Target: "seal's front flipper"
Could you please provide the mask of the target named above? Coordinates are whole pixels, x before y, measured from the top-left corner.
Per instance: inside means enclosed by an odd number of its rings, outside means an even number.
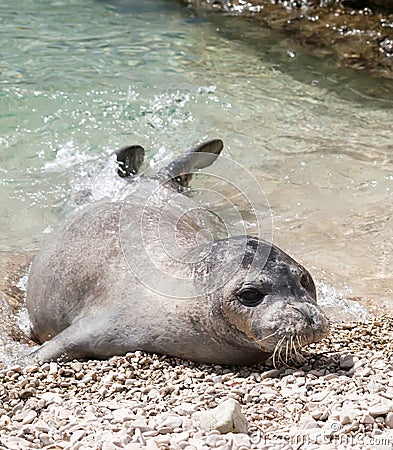
[[[118,164],[118,168],[117,172],[119,176],[123,178],[133,176],[137,174],[142,164],[143,164],[145,152],[143,147],[136,145],[128,146],[114,152],[116,156]]]
[[[215,139],[203,143],[196,146],[191,149],[184,155],[170,164],[160,173],[158,175],[163,175],[168,176],[179,185],[182,187],[187,187],[192,177],[192,174],[211,165],[217,158],[223,148],[223,141],[219,139]]]
[[[108,331],[109,318],[103,314],[102,315],[86,316],[75,320],[70,326],[29,354],[26,358],[26,363],[42,363],[52,361],[69,361],[75,359],[86,359],[93,358],[102,359],[115,354],[124,352],[121,341],[118,336],[114,336]]]
[[[67,361],[71,359],[66,356],[68,356],[67,352],[60,339],[59,340],[57,336],[49,341],[48,341],[43,344],[37,349],[31,352],[25,357],[23,362],[26,364],[41,364],[45,362],[54,361]]]

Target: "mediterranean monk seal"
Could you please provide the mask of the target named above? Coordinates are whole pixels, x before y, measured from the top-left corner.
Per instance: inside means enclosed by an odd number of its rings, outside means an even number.
[[[277,247],[257,237],[246,235],[220,238],[220,226],[215,215],[200,207],[185,192],[193,173],[212,164],[223,149],[223,141],[216,139],[199,145],[152,176],[135,176],[143,162],[144,150],[139,146],[127,147],[117,152],[118,175],[130,181],[127,196],[121,201],[101,201],[78,212],[54,235],[34,259],[28,279],[27,304],[33,335],[42,345],[28,356],[29,361],[37,362],[108,357],[138,350],[169,355],[199,362],[233,365],[247,365],[264,361],[274,353],[280,358],[280,352],[284,350],[286,356],[300,347],[323,338],[328,332],[328,320],[316,301],[315,285],[308,271]]]

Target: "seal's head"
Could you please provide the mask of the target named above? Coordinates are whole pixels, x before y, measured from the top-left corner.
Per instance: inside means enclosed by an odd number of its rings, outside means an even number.
[[[210,253],[208,273],[210,295],[216,323],[226,322],[233,336],[233,340],[239,342],[240,336],[268,356],[274,354],[273,363],[283,355],[288,359],[290,352],[310,343],[318,341],[327,335],[329,330],[329,322],[321,308],[317,305],[315,284],[308,271],[276,246],[258,238],[249,236],[239,236],[215,242]],[[236,268],[230,272],[227,267]],[[220,270],[213,269],[220,266]],[[218,316],[224,320],[217,320]]]

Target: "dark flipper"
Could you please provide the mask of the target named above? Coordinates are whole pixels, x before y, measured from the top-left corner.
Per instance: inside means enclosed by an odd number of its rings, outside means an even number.
[[[187,187],[192,177],[192,174],[211,165],[217,158],[223,148],[223,142],[218,139],[213,140],[202,143],[191,149],[184,155],[170,164],[157,175],[171,178],[175,182],[182,187]]]
[[[119,176],[123,178],[133,176],[137,174],[144,160],[144,155],[145,153],[143,147],[136,145],[128,146],[114,152],[116,155],[118,164],[118,168],[117,172]]]

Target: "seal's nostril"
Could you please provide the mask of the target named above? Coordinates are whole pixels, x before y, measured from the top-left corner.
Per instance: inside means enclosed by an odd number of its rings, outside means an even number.
[[[311,314],[307,311],[300,305],[289,305],[290,307],[300,313],[303,318],[304,318],[308,325],[315,327],[316,325],[316,323]]]

